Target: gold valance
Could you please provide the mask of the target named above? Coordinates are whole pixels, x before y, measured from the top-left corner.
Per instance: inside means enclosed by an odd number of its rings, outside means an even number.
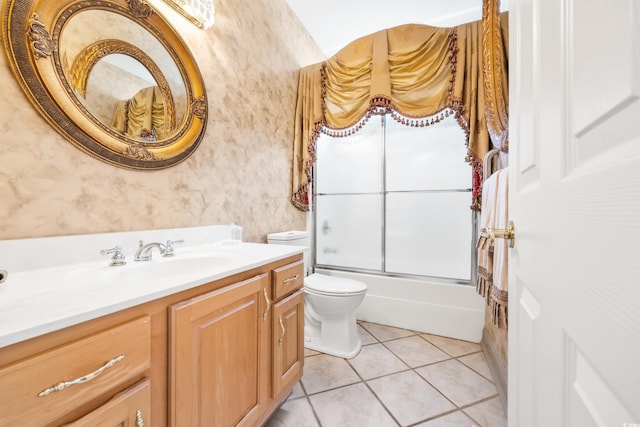
[[[468,136],[468,161],[472,164],[474,188],[472,208],[478,209],[482,158],[489,148],[489,138],[486,126],[482,61],[482,21],[477,21],[451,28],[440,28],[414,24],[405,25],[381,31],[354,41],[325,62],[305,67],[300,73],[296,112],[293,168],[292,203],[300,210],[308,210],[308,183],[311,179],[311,168],[315,159],[315,144],[320,132],[343,137],[354,132],[373,114],[391,113],[395,119],[409,126],[426,126],[436,123],[444,116],[453,114]]]

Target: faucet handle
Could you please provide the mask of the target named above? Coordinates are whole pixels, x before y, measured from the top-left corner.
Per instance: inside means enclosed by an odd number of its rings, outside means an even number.
[[[181,240],[168,240],[166,241],[165,250],[162,256],[165,257],[170,257],[175,255],[174,243],[175,244],[180,243],[184,243],[184,240],[180,239]]]
[[[113,248],[109,249],[104,249],[100,251],[100,254],[103,255],[113,254],[111,261],[110,266],[120,266],[126,264],[125,257],[122,251],[122,247],[118,245]]]

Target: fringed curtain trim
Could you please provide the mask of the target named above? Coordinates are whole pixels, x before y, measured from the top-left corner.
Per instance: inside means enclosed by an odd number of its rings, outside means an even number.
[[[429,126],[452,114],[466,133],[468,152],[467,160],[473,167],[473,189],[471,209],[480,209],[482,157],[488,150],[489,140],[485,119],[481,61],[481,20],[452,28],[439,28],[413,24],[388,29],[354,41],[324,63],[312,65],[301,70],[296,111],[293,171],[292,202],[299,210],[308,211],[308,183],[311,179],[311,169],[315,160],[315,145],[321,132],[336,137],[348,136],[358,131],[373,115],[389,113],[393,119],[408,126]]]

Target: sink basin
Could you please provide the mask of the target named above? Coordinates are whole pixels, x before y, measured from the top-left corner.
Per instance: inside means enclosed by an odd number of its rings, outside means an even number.
[[[68,273],[66,278],[84,281],[102,281],[127,282],[143,280],[154,280],[188,276],[214,270],[227,264],[232,260],[233,254],[218,252],[206,252],[202,253],[187,253],[177,254],[173,257],[158,257],[148,261],[137,261],[128,260],[126,266],[108,267],[103,264],[99,267],[79,269]]]
[[[180,275],[188,275],[209,270],[225,265],[230,261],[229,258],[210,256],[197,256],[199,257],[173,258],[165,258],[156,260],[141,262],[131,262],[127,266],[112,268],[103,272],[103,279],[123,280],[126,281],[142,279],[151,280],[165,278]]]

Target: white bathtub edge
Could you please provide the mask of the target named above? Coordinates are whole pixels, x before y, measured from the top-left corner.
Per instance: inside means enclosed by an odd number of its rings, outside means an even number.
[[[420,332],[448,337],[477,343],[481,341],[485,318],[485,300],[477,294],[474,286],[449,284],[411,279],[380,276],[329,270],[316,269],[316,272],[363,281],[368,285],[367,295],[356,312],[356,319]]]

